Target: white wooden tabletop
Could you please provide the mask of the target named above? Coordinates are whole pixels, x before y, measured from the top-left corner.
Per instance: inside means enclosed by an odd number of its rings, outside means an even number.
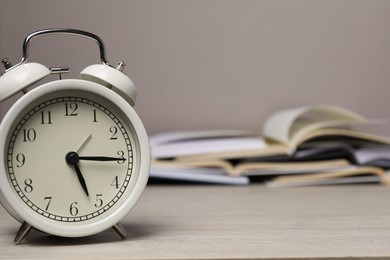
[[[348,257],[390,259],[390,187],[371,185],[288,188],[268,188],[258,185],[253,185],[244,187],[189,185],[150,185],[146,189],[139,203],[122,222],[129,235],[126,240],[121,240],[117,234],[111,229],[93,236],[81,238],[63,238],[55,237],[36,231],[31,232],[21,245],[13,245],[13,239],[20,224],[9,216],[4,209],[0,208],[0,259],[51,259],[55,258],[90,259],[245,259],[251,258],[260,259],[341,258]]]

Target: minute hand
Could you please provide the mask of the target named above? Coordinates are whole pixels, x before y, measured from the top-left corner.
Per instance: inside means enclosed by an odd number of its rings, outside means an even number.
[[[115,157],[99,156],[79,156],[79,160],[83,160],[96,161],[125,161],[126,159],[122,157],[122,158]]]

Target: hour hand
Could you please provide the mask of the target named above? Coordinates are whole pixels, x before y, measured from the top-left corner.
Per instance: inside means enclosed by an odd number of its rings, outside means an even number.
[[[77,153],[75,152],[69,152],[66,156],[66,162],[74,166],[80,184],[85,192],[88,197],[89,195],[89,194],[85,180],[78,165],[79,159],[79,157]]]
[[[77,163],[75,164],[73,164],[77,174],[77,176],[82,187],[88,197],[89,197],[89,194],[87,186],[85,180]]]

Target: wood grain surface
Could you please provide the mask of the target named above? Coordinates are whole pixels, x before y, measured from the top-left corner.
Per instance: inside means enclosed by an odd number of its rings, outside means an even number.
[[[149,185],[135,208],[122,222],[129,235],[126,240],[121,240],[112,229],[93,236],[81,238],[63,238],[51,236],[37,231],[32,231],[22,244],[17,246],[13,244],[13,238],[20,224],[11,218],[2,207],[0,211],[0,259],[50,259],[61,258],[84,259],[308,259],[312,258],[329,259],[337,259],[347,257],[385,259],[390,256],[390,188],[376,185],[333,186],[323,187],[281,188],[272,189],[257,185],[243,187],[188,185]]]

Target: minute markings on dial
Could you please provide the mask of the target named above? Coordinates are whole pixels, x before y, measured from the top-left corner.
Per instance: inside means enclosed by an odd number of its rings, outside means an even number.
[[[130,135],[126,126],[120,119],[105,106],[90,99],[83,97],[63,96],[45,100],[39,103],[29,111],[27,110],[15,127],[12,135],[9,140],[8,153],[8,169],[13,186],[19,195],[25,202],[32,209],[43,216],[57,221],[68,222],[79,222],[94,218],[106,212],[115,205],[125,192],[131,178],[133,167],[133,149]],[[125,162],[129,162],[125,173],[118,172],[115,178],[119,182],[116,190],[106,190],[110,194],[108,198],[103,200],[104,204],[100,207],[96,208],[95,194],[96,186],[95,180],[90,184],[87,182],[90,198],[85,201],[91,201],[88,211],[81,211],[83,207],[89,207],[88,204],[75,198],[65,204],[65,212],[52,209],[45,209],[47,202],[42,206],[37,194],[39,194],[38,184],[32,176],[34,192],[30,193],[25,192],[26,180],[19,172],[26,168],[17,167],[16,163],[22,161],[15,157],[26,156],[26,162],[34,162],[31,158],[34,154],[28,154],[18,147],[33,147],[43,140],[42,138],[41,129],[50,129],[56,126],[58,117],[63,115],[64,108],[62,104],[66,102],[76,102],[79,106],[79,116],[89,116],[85,122],[100,123],[105,121],[106,115],[112,123],[106,127],[118,126],[118,137],[123,135],[125,147],[120,155],[106,156],[102,155],[88,154],[85,156],[79,156],[81,160],[107,164],[111,161],[120,163]],[[77,151],[78,156],[90,141],[92,137],[101,138],[94,132],[92,133],[87,133],[85,141]],[[52,125],[41,124],[42,119],[42,115],[41,111],[50,111]],[[36,130],[36,141],[31,138],[24,143],[25,136],[29,137],[28,132],[30,128]],[[83,163],[78,161],[77,165],[84,175]],[[26,124],[30,122],[37,122],[40,127],[30,126]],[[68,213],[76,207],[80,212],[76,214]],[[86,106],[90,106],[94,112],[87,113]],[[46,197],[49,196],[57,199],[53,194],[42,194]],[[69,164],[73,169],[73,174],[77,173],[74,165]],[[107,141],[112,135],[112,133],[107,133]],[[70,117],[65,120],[75,120],[75,117]],[[112,183],[112,178],[105,183]],[[44,121],[48,122],[47,116]],[[34,130],[31,130],[30,136]],[[49,114],[45,112],[45,116]]]

